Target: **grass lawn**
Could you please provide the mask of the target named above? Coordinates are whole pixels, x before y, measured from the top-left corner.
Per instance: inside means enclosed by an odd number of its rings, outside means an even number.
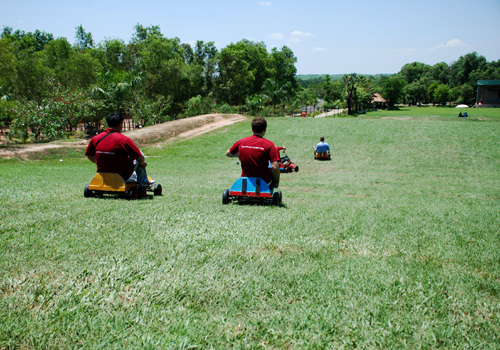
[[[147,157],[149,175],[163,185],[163,196],[139,201],[83,198],[83,189],[95,173],[95,166],[80,155],[68,153],[31,161],[0,159],[0,349],[115,348],[185,349],[236,348],[292,349],[357,348],[367,349],[434,348],[500,349],[500,109],[468,109],[469,118],[457,118],[458,109],[432,107],[379,111],[356,118],[269,118],[266,137],[287,148],[287,153],[300,168],[298,173],[282,174],[283,206],[221,205],[222,193],[241,173],[235,159],[223,157],[226,150],[238,139],[250,134],[250,122],[239,123],[192,139],[173,141],[160,148],[141,147]],[[323,135],[333,148],[332,161],[313,161],[312,149]]]

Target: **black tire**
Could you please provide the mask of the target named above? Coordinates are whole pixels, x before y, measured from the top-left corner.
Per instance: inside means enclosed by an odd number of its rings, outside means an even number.
[[[273,205],[277,206],[281,203],[282,197],[281,192],[279,191],[273,193],[272,202]]]
[[[226,188],[223,192],[222,200],[222,204],[229,204],[231,201],[229,195],[229,190],[227,189]]]
[[[134,188],[131,188],[127,195],[128,200],[136,200],[138,197],[138,192],[136,187],[132,187]]]
[[[85,198],[89,198],[93,196],[93,191],[89,190],[89,184],[87,184],[84,189],[84,196]]]
[[[145,187],[143,186],[138,186],[137,189],[137,199],[144,199],[146,197],[147,193],[147,191]]]
[[[298,172],[299,170],[299,166],[296,166],[294,170],[296,171],[294,172]]]
[[[162,186],[160,184],[156,184],[154,187],[154,196],[161,196],[162,194]]]

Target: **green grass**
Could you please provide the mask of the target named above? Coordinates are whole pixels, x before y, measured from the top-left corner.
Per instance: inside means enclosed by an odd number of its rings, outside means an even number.
[[[298,173],[282,174],[281,187],[284,203],[281,207],[251,205],[221,204],[222,192],[240,175],[239,165],[223,155],[236,139],[249,135],[249,123],[241,123],[189,140],[170,142],[163,148],[145,148],[150,176],[162,184],[164,196],[140,201],[83,198],[83,189],[95,173],[95,166],[82,157],[67,153],[67,158],[51,157],[36,161],[0,160],[0,348],[269,348],[313,349],[336,348],[392,349],[409,348],[500,348],[500,111],[496,109],[469,109],[470,119],[457,119],[453,109],[428,107],[371,113],[359,118],[269,118],[267,138],[287,147],[289,156],[301,168]],[[334,150],[332,162],[313,161],[312,148],[323,134]]]

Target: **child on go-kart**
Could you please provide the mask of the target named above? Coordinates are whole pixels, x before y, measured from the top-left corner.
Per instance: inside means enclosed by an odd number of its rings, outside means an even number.
[[[284,154],[286,151],[286,146],[281,146],[276,148],[278,152],[278,154],[280,154],[280,162],[283,168],[284,167],[288,167],[291,163],[289,156],[288,156]],[[281,151],[283,151],[283,157],[279,152]]]
[[[286,146],[281,146],[283,147],[278,147],[276,148],[278,152],[283,151],[283,155],[280,155],[280,172],[285,172],[283,173],[291,172],[293,171],[298,172],[299,168],[296,164],[293,163],[288,155],[284,154],[286,150]]]

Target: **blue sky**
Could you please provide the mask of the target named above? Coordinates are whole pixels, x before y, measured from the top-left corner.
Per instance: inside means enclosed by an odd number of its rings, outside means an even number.
[[[354,72],[361,74],[396,73],[404,64],[417,61],[432,65],[442,61],[450,64],[461,56],[474,51],[492,61],[500,60],[500,0],[381,0],[377,1],[357,0],[175,0],[131,1],[127,0],[0,0],[0,24],[28,32],[38,29],[74,42],[75,28],[81,24],[86,31],[92,33],[95,42],[99,43],[107,38],[121,39],[128,44],[134,32],[134,26],[139,23],[145,26],[158,25],[163,35],[170,38],[177,37],[184,43],[193,43],[198,40],[213,41],[219,49],[243,39],[265,43],[269,51],[274,47],[280,49],[285,45],[291,48],[298,60],[296,66],[299,74],[342,74]]]

